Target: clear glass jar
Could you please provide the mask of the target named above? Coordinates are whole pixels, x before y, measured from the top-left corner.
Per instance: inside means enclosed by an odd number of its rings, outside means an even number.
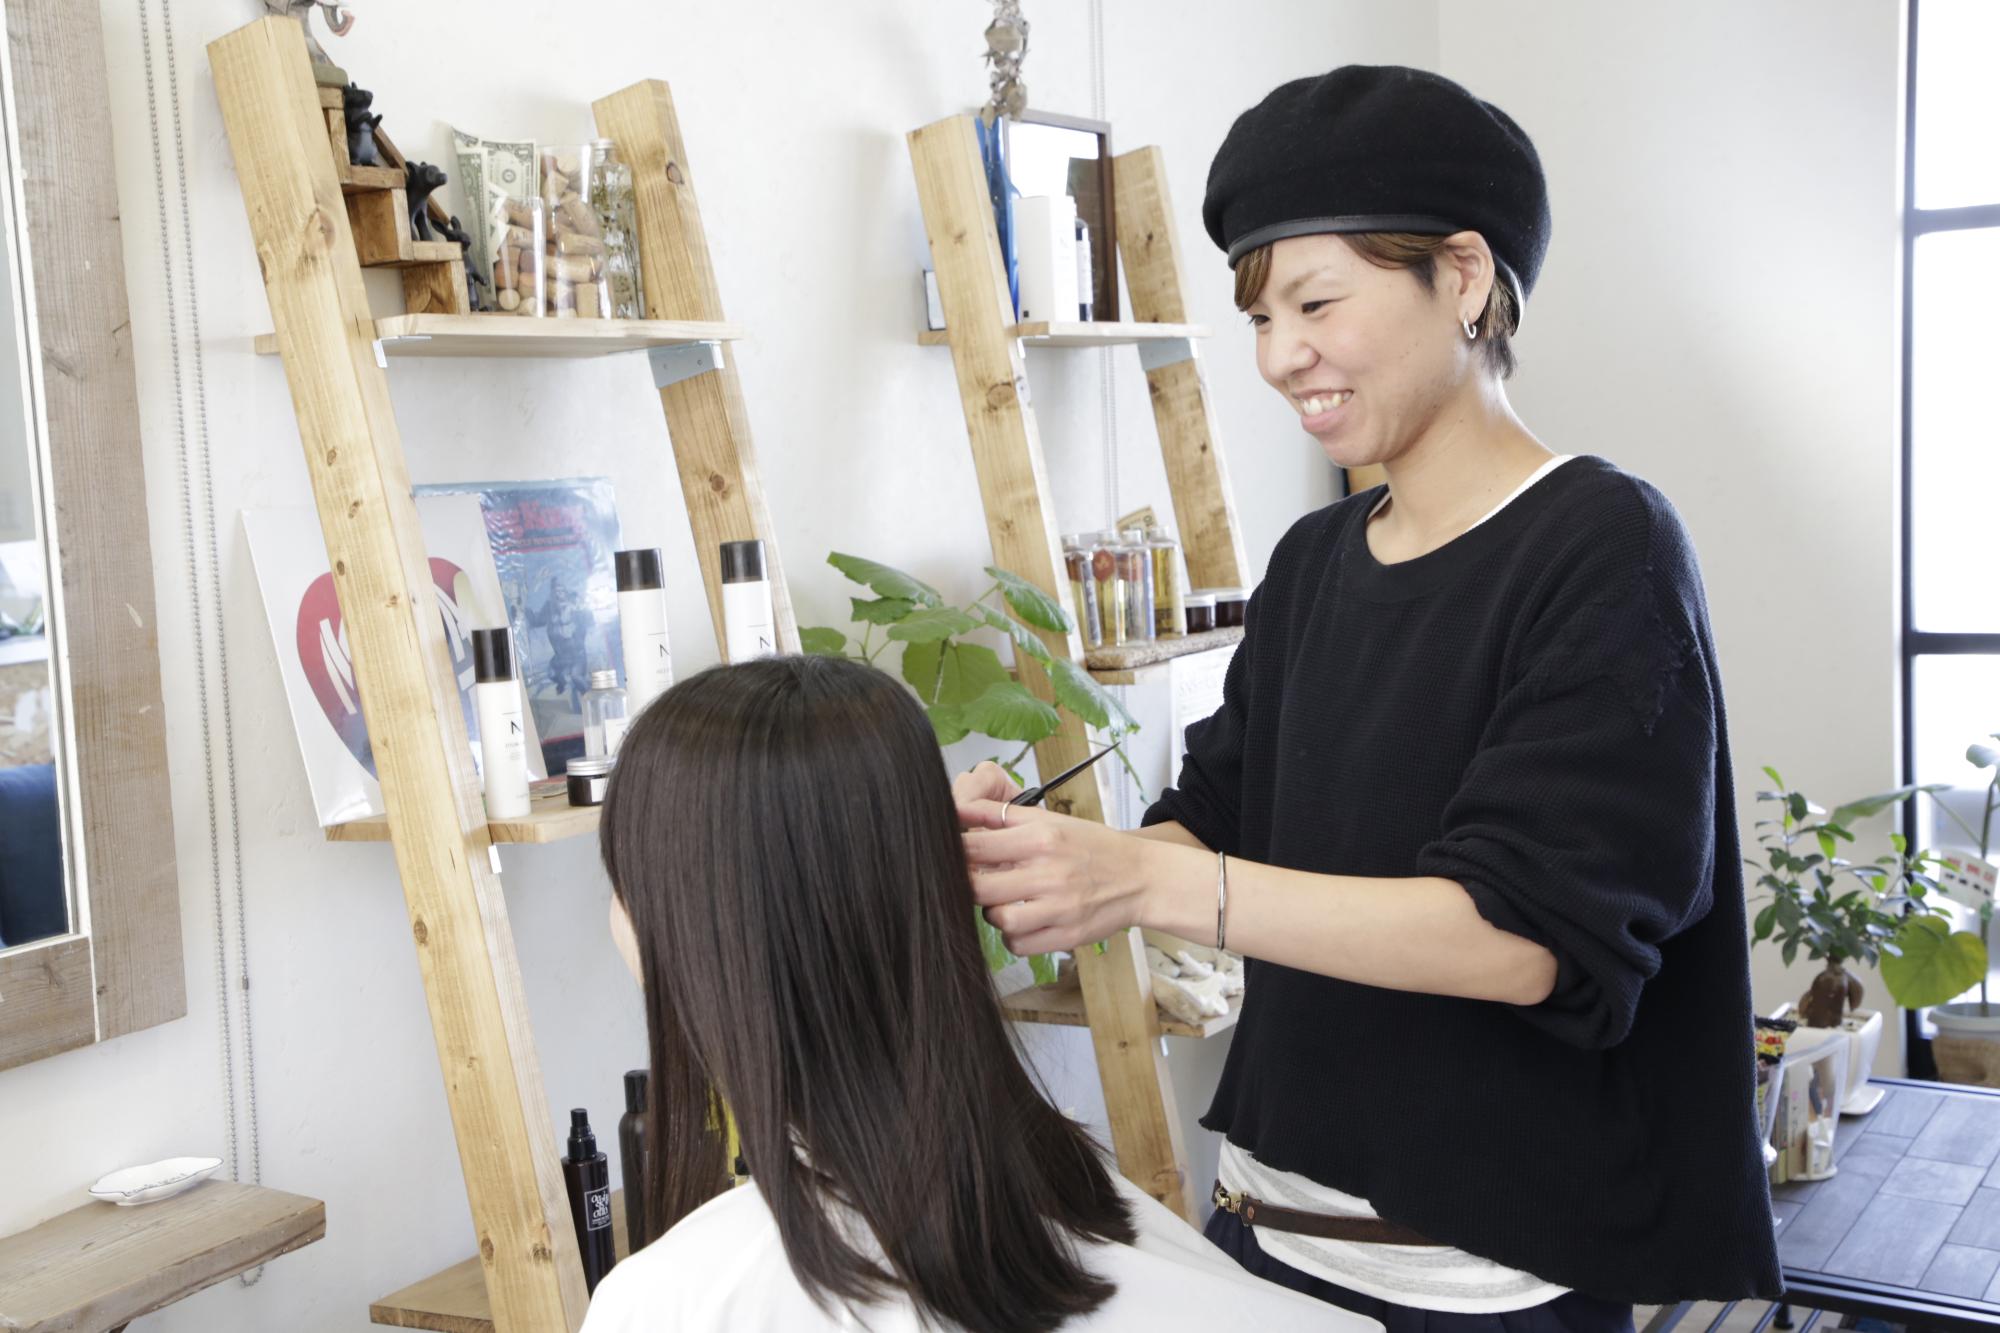
[[[524,316],[542,316],[546,310],[547,281],[545,253],[546,237],[546,212],[539,198],[522,199],[495,194],[488,223],[492,256],[492,283],[496,308],[500,313]]]
[[[615,757],[629,722],[626,691],[618,685],[618,672],[614,669],[594,670],[590,676],[590,686],[582,701],[587,756],[607,758]]]
[[[1153,641],[1157,636],[1155,620],[1154,569],[1152,555],[1143,528],[1124,529],[1116,552],[1126,600],[1125,621],[1128,642]]]
[[[1096,546],[1086,535],[1074,534],[1062,537],[1065,566],[1068,576],[1072,612],[1085,649],[1093,649],[1102,646],[1102,624],[1097,598],[1097,583],[1092,571],[1092,558]]]
[[[1146,527],[1144,536],[1151,555],[1156,634],[1162,638],[1183,636],[1187,633],[1184,580],[1181,573],[1181,553],[1179,544],[1156,524]]]
[[[608,317],[637,319],[645,316],[636,215],[636,200],[631,169],[616,158],[614,141],[600,138],[590,142],[587,199],[600,227],[603,246],[603,314]]]
[[[1089,537],[1092,546],[1091,564],[1100,619],[1100,645],[1106,647],[1120,646],[1128,642],[1126,593],[1120,564],[1117,558],[1118,544],[1114,533],[1100,532]]]

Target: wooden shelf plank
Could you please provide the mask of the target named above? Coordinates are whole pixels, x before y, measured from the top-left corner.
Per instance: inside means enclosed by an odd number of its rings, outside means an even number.
[[[1014,324],[1007,329],[1008,336],[1023,340],[1029,346],[1054,347],[1097,347],[1207,337],[1211,332],[1206,326],[1191,324],[1112,322],[1061,322],[1037,321]],[[928,346],[949,345],[949,330],[926,330],[919,333],[918,343]]]
[[[1101,684],[1133,684],[1164,672],[1169,662],[1176,658],[1227,647],[1240,642],[1244,633],[1243,627],[1231,627],[1203,633],[1094,650],[1087,655],[1085,665]]]
[[[563,358],[599,356],[693,343],[733,341],[744,337],[741,327],[719,322],[531,317],[485,314],[459,315],[419,314],[378,318],[375,328],[387,355],[426,357],[530,357]],[[253,344],[258,355],[277,354],[275,334],[258,334]]]
[[[1048,985],[1029,987],[1002,997],[1002,1004],[1007,1016],[1015,1021],[1081,1027],[1089,1027],[1082,993],[1072,976]],[[1240,1015],[1241,995],[1229,999],[1229,1012],[1225,1015],[1207,1019],[1200,1025],[1191,1025],[1161,1013],[1159,1017],[1161,1031],[1167,1035],[1203,1038],[1212,1036],[1234,1025]]]
[[[530,813],[521,819],[490,822],[488,830],[494,843],[526,843],[543,844],[580,836],[596,836],[601,806],[576,807],[568,804],[566,793],[532,800]],[[390,842],[387,818],[384,814],[326,827],[323,833],[329,842]]]
[[[369,1312],[370,1321],[379,1325],[429,1330],[435,1333],[493,1333],[494,1326],[480,1262],[476,1255],[372,1303]],[[628,1256],[624,1192],[614,1189],[612,1197],[614,1248],[619,1261]]]
[[[337,164],[336,172],[343,194],[351,194],[404,189],[407,179],[405,171],[388,167],[359,166]]]
[[[364,268],[407,268],[421,265],[450,263],[462,259],[463,249],[455,242],[410,240],[407,255],[394,258],[370,259],[365,258],[361,261]]]
[[[208,1180],[173,1198],[125,1208],[96,1200],[0,1241],[0,1328],[36,1333],[87,1328],[113,1328],[290,1251],[324,1238],[324,1204],[303,1196],[229,1181]]]

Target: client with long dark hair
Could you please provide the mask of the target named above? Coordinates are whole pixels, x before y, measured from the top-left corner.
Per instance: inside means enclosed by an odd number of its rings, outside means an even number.
[[[648,707],[625,737],[601,817],[601,854],[613,885],[612,928],[645,993],[652,1077],[647,1213],[666,1234],[615,1270],[596,1290],[584,1333],[661,1329],[960,1328],[985,1331],[1124,1327],[1197,1313],[1206,1328],[1374,1328],[1370,1322],[1249,1277],[1163,1207],[1117,1179],[1085,1133],[1046,1101],[1018,1059],[969,918],[970,892],[956,809],[932,727],[901,683],[870,667],[835,659],[792,657],[715,669],[679,684]],[[729,1190],[718,1103],[733,1112],[753,1184]]]

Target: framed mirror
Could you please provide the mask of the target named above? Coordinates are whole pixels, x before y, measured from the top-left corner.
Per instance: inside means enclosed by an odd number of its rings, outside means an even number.
[[[6,46],[0,57],[0,318],[0,750],[0,1069],[163,1022],[185,1013],[177,874],[166,761],[152,565],[98,7],[61,0],[4,0]]]
[[[1021,196],[1069,195],[1075,200],[1078,218],[1087,226],[1091,263],[1092,321],[1115,322],[1119,319],[1115,216],[1113,211],[1112,154],[1109,123],[1030,109],[1015,117],[1002,119],[1006,135],[1004,151],[1011,183]]]

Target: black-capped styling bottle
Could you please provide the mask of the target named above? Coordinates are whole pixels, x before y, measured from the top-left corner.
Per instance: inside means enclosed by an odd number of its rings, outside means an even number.
[[[471,635],[475,672],[474,701],[480,736],[482,781],[488,820],[524,818],[530,811],[522,695],[514,669],[509,632],[506,628],[474,629]]]
[[[635,720],[649,702],[674,683],[668,634],[666,597],[663,586],[661,553],[657,547],[617,551],[614,557],[628,718]]]
[[[766,572],[764,543],[760,540],[723,542],[720,557],[726,659],[733,664],[777,655],[772,596]]]

